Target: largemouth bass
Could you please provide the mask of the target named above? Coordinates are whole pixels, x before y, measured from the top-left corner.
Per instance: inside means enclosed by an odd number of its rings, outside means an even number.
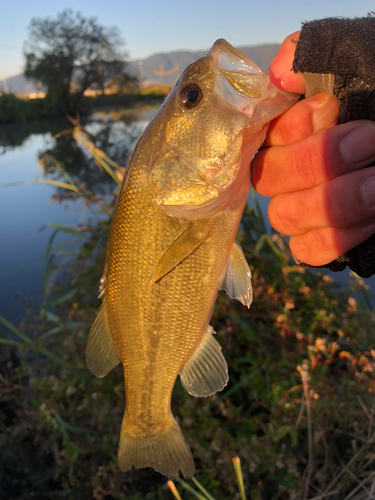
[[[126,406],[121,429],[118,457],[120,469],[151,467],[169,477],[178,477],[179,469],[186,478],[194,474],[194,463],[190,450],[170,409],[171,394],[178,374],[186,391],[193,395],[206,397],[222,389],[228,382],[227,365],[209,323],[219,288],[249,307],[252,299],[251,276],[248,265],[235,239],[250,185],[250,160],[264,140],[269,121],[292,105],[298,97],[278,90],[252,61],[224,40],[218,40],[207,55],[185,69],[162,106],[137,143],[124,179],[111,226],[101,287],[102,304],[90,332],[86,352],[88,367],[97,377],[103,377],[120,362],[124,368]]]

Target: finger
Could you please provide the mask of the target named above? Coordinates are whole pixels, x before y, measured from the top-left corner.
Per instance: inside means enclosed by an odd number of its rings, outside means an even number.
[[[276,146],[280,146],[296,142],[300,140],[308,137],[314,133],[327,128],[336,124],[338,117],[339,104],[336,98],[327,93],[318,93],[311,97],[298,102],[282,115],[272,121],[268,130],[266,139],[262,147]]]
[[[349,172],[365,167],[375,160],[375,123],[371,121],[358,120],[321,131],[307,138],[290,145],[272,147],[258,152],[253,159],[251,167],[253,185],[260,194],[271,197],[277,194],[307,189]]]
[[[272,61],[267,72],[270,78],[271,82],[279,88],[286,91],[304,94],[306,90],[305,83],[301,73],[294,73],[292,69],[295,51],[299,37],[300,31],[297,31],[286,38],[281,45],[276,55]]]
[[[353,226],[375,218],[375,166],[346,174],[309,189],[275,196],[270,202],[268,208],[268,215],[271,225],[279,232],[292,236],[305,233],[314,228],[341,228]]]
[[[322,266],[328,264],[339,256],[363,242],[375,233],[375,220],[370,223],[362,227],[354,226],[347,228],[324,228],[314,229],[302,235],[292,236],[289,242],[290,248],[295,258],[304,263],[314,266]]]

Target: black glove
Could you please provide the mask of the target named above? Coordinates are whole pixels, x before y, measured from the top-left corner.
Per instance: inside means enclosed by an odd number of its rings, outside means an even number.
[[[370,119],[375,121],[375,17],[370,16],[366,18],[352,19],[331,18],[310,22],[304,24],[298,41],[293,64],[293,70],[302,72],[306,82],[307,95],[323,91],[329,91],[337,97],[340,103],[339,114],[339,123],[362,119]],[[328,268],[333,271],[342,271],[346,266],[362,277],[367,278],[375,273],[375,234],[364,242],[340,256],[335,260],[322,267]],[[304,267],[313,267],[306,264],[300,263]]]

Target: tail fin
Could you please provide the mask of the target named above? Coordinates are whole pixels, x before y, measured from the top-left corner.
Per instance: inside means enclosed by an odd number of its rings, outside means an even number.
[[[179,468],[186,479],[193,476],[195,469],[193,458],[190,450],[175,419],[171,416],[170,421],[171,425],[166,432],[152,435],[140,436],[133,435],[127,431],[124,420],[122,424],[118,455],[119,468],[123,471],[127,471],[134,465],[137,469],[146,467],[150,467],[170,478],[178,478]]]

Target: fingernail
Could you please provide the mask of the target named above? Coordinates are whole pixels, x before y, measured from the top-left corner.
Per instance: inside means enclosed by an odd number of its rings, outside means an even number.
[[[315,133],[316,132],[336,123],[338,115],[338,102],[336,98],[332,96],[328,93],[319,93],[309,99],[311,103],[315,108],[312,116],[313,129]]]
[[[373,207],[375,204],[375,175],[368,177],[363,184],[362,189],[363,197],[366,203],[369,207]]]
[[[341,139],[339,147],[343,158],[347,163],[354,166],[366,161],[369,163],[375,159],[375,123],[370,121],[363,123],[353,130],[347,135]]]

